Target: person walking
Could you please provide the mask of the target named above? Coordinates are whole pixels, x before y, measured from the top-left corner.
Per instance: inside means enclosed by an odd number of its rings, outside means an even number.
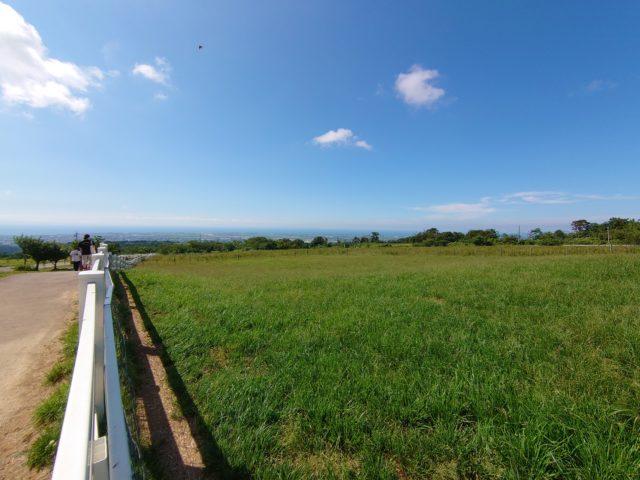
[[[70,255],[71,261],[73,265],[74,271],[79,271],[81,267],[82,263],[82,254],[80,249],[77,245],[70,253]]]
[[[87,270],[91,268],[91,255],[96,252],[95,247],[93,243],[89,234],[85,234],[83,240],[79,243],[79,247],[81,251],[82,257],[82,269]]]

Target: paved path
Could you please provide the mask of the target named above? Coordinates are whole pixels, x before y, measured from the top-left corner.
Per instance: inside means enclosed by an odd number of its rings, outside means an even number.
[[[34,407],[42,401],[47,392],[42,383],[48,370],[57,359],[59,348],[58,338],[76,314],[74,304],[77,298],[78,283],[76,271],[15,274],[0,280],[0,478],[8,478],[9,473],[16,474],[24,460],[24,451],[33,433],[30,421]],[[27,478],[22,476],[12,478]]]

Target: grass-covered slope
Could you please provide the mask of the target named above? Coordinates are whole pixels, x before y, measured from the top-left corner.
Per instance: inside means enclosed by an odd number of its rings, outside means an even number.
[[[245,470],[258,478],[457,478],[637,478],[640,474],[640,261],[636,255],[513,257],[439,256],[414,248],[384,248],[360,250],[160,257],[125,274],[137,290],[143,311],[159,335],[189,397],[207,427],[228,477]]]

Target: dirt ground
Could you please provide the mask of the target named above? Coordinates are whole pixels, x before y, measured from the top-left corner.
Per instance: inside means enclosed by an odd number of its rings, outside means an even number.
[[[165,479],[186,480],[200,480],[216,478],[205,472],[200,442],[192,419],[186,418],[181,414],[177,399],[170,387],[166,371],[161,360],[162,346],[156,345],[145,328],[143,321],[130,292],[125,286],[130,315],[128,319],[131,323],[137,355],[137,362],[141,370],[136,388],[136,410],[142,443],[147,446],[152,445],[158,460],[158,468]]]
[[[0,479],[39,479],[50,478],[50,470],[30,471],[26,465],[26,453],[35,436],[31,418],[36,406],[47,397],[52,388],[42,384],[47,372],[59,357],[61,348],[59,338],[71,322],[75,321],[78,283],[76,274],[72,271],[19,274],[0,279],[0,390],[2,394],[0,401]]]

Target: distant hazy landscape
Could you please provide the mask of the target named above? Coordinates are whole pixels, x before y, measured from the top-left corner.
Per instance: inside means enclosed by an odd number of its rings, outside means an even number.
[[[76,240],[76,232],[79,239],[85,233],[89,233],[93,236],[99,236],[105,239],[118,242],[125,241],[163,241],[182,242],[192,240],[215,241],[225,241],[244,240],[251,237],[262,236],[269,238],[300,238],[304,240],[310,240],[319,235],[325,236],[330,242],[342,240],[349,240],[355,236],[369,235],[370,231],[364,230],[301,229],[249,229],[237,231],[224,230],[218,231],[204,231],[155,230],[122,230],[94,231],[90,230],[74,232],[43,228],[16,228],[14,234],[0,234],[0,245],[14,245],[14,237],[23,233],[29,235],[40,237],[48,241],[56,241],[60,243],[66,243]],[[384,240],[391,240],[416,233],[416,231],[390,231],[380,230],[380,238]]]

